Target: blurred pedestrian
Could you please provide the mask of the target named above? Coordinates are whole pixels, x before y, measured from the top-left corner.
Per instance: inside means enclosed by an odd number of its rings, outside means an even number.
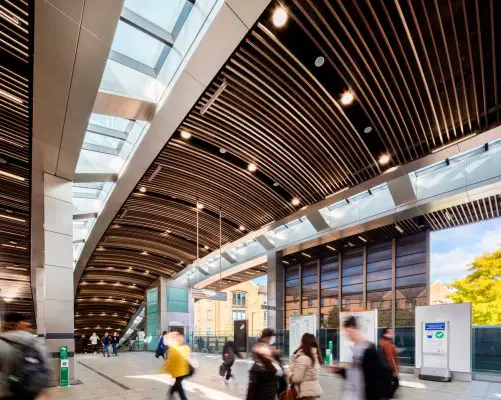
[[[119,336],[118,332],[115,331],[112,336],[111,339],[112,352],[114,356],[118,356],[117,349],[119,342]]]
[[[200,336],[198,339],[198,344],[197,342],[198,346],[199,352],[202,352],[204,348],[205,344],[205,343],[204,339]]]
[[[343,327],[349,339],[354,343],[352,347],[353,355],[351,366],[347,368],[332,367],[333,371],[345,378],[345,382],[343,400],[380,400],[387,391],[388,386],[391,386],[391,379],[389,382],[381,372],[382,367],[379,356],[374,344],[367,341],[358,328],[356,318],[352,316],[345,320]]]
[[[161,336],[160,336],[155,355],[156,358],[162,357],[165,361],[166,356],[165,358],[166,348],[167,350],[166,342],[167,336],[166,338],[167,332],[165,331],[163,331]]]
[[[97,354],[97,351],[98,343],[100,339],[97,335],[94,331],[90,338],[91,344],[93,349],[93,353],[96,354]]]
[[[46,389],[49,384],[50,373],[47,355],[42,345],[34,335],[29,332],[30,325],[20,313],[10,313],[5,316],[5,322],[4,331],[0,336],[0,399],[7,400],[32,400],[42,395],[46,394]]]
[[[275,342],[276,335],[273,329],[265,328],[262,332],[260,338],[258,339],[258,343],[262,343],[268,345],[274,359],[280,366],[282,368],[281,358],[280,357],[281,353],[279,349],[272,347]],[[287,382],[284,375],[280,375],[278,379],[278,383],[277,394],[279,395],[287,389]]]
[[[81,343],[82,351],[85,355],[87,352],[87,338],[85,334],[82,334],[81,339]]]
[[[382,373],[391,374],[391,378],[386,378],[391,380],[391,390],[381,394],[383,398],[392,398],[399,386],[399,381],[398,372],[399,368],[398,361],[398,354],[396,346],[393,344],[394,336],[392,328],[383,328],[382,337],[379,341],[379,351],[380,349],[383,368]]]
[[[102,338],[103,352],[103,356],[106,357],[110,357],[109,350],[110,345],[111,343],[111,339],[107,331]]]
[[[253,355],[254,363],[249,372],[249,382],[246,400],[275,400],[277,395],[278,382],[278,378],[283,375],[283,371],[278,362],[274,359],[269,345],[262,343],[257,343],[253,349]]]
[[[305,333],[302,337],[300,346],[295,352],[292,358],[292,363],[286,374],[289,379],[289,384],[293,385],[297,393],[297,398],[305,400],[315,400],[320,398],[322,391],[319,383],[320,367],[323,362],[318,344],[315,336],[309,333]]]
[[[191,350],[190,350],[189,346],[184,343],[184,336],[177,332],[169,332],[167,336],[166,344],[168,348],[167,358],[165,364],[165,371],[173,377],[175,381],[169,392],[169,398],[173,397],[174,393],[178,392],[181,400],[187,400],[187,398],[182,385],[182,381],[193,373],[193,369],[190,363]]]
[[[241,359],[243,358],[239,352],[234,342],[233,341],[229,341],[225,343],[222,352],[222,358],[226,373],[224,383],[228,385],[231,377],[235,383],[237,381],[232,374],[232,367],[235,361],[235,356]]]

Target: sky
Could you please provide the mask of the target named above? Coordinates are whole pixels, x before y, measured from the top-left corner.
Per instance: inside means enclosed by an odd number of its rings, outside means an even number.
[[[450,283],[456,278],[463,278],[467,273],[468,265],[477,257],[486,252],[491,252],[501,247],[501,218],[445,230],[436,231],[431,233],[431,283],[439,280],[443,283]],[[252,280],[257,284],[264,285],[267,283],[267,275]]]
[[[431,234],[431,283],[439,280],[443,283],[448,283],[452,282],[454,278],[463,278],[467,273],[468,265],[477,257],[486,252],[491,252],[501,247],[501,219],[499,218],[483,222],[450,229],[433,232]]]

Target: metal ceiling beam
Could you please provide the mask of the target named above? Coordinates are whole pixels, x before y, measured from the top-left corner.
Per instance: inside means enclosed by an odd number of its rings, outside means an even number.
[[[93,107],[93,113],[109,115],[126,119],[146,121],[152,121],[155,114],[156,104],[152,102],[147,101],[105,92],[98,92]]]
[[[416,201],[417,197],[413,187],[412,183],[408,174],[406,174],[388,182],[387,184],[394,202],[397,207],[402,205]]]
[[[275,247],[268,239],[267,237],[263,235],[258,235],[260,236],[255,237],[255,240],[261,244],[266,250],[273,250]]]
[[[319,211],[315,211],[312,213],[307,215],[307,217],[310,222],[318,233],[329,228],[329,225]]]
[[[73,183],[86,183],[107,182],[115,182],[118,178],[118,174],[114,173],[76,173],[73,180]]]
[[[77,214],[73,214],[73,219],[74,221],[78,220],[82,220],[87,219],[97,218],[98,214],[99,213],[81,213]]]

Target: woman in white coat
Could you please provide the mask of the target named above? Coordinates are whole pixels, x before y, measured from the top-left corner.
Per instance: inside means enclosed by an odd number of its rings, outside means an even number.
[[[307,333],[302,336],[300,347],[297,349],[292,358],[292,363],[287,373],[289,384],[294,385],[298,399],[307,400],[316,400],[320,398],[322,391],[319,382],[320,366],[323,362],[317,341],[314,335]]]

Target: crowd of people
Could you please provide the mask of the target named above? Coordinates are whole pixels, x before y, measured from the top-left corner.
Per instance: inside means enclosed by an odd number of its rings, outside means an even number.
[[[92,348],[92,352],[97,355],[98,351],[98,347],[100,342],[102,345],[103,356],[106,357],[114,356],[118,356],[118,350],[119,340],[120,336],[118,332],[114,332],[112,336],[106,331],[101,339],[95,332],[89,338]],[[85,355],[87,352],[88,342],[87,338],[84,333],[80,339],[81,341],[82,351]]]

